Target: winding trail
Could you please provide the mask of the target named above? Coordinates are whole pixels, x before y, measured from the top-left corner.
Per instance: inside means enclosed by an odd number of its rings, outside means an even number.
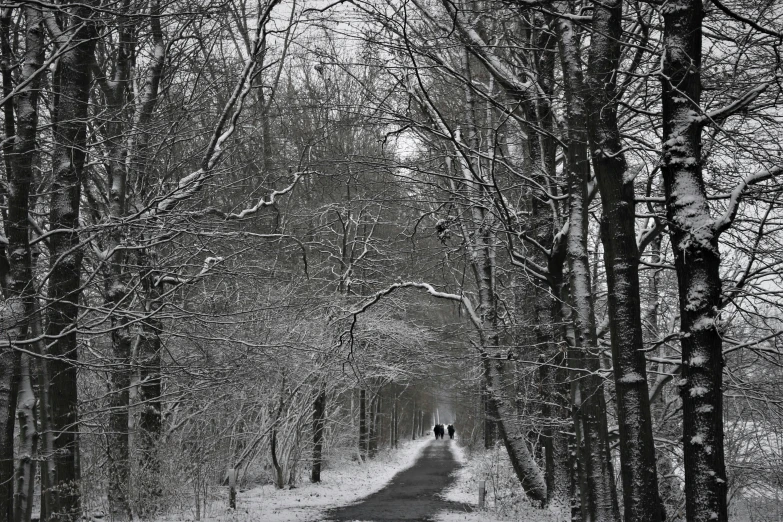
[[[330,510],[327,514],[327,521],[430,521],[438,513],[445,510],[456,511],[471,511],[470,505],[445,500],[438,495],[452,483],[451,474],[460,467],[449,448],[449,444],[457,444],[452,440],[433,440],[423,448],[422,454],[412,467],[395,475],[390,484],[356,504]]]

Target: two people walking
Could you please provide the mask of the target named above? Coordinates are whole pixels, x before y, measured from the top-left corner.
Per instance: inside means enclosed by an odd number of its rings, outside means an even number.
[[[438,424],[434,426],[434,430],[435,438],[438,439],[438,438],[443,439],[446,431],[448,432],[450,439],[454,438],[455,431],[456,431],[453,425],[449,425],[446,429],[442,424]]]

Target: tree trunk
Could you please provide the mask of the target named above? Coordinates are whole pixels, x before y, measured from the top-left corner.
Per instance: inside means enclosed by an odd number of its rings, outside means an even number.
[[[381,396],[379,391],[374,397],[370,404],[371,419],[369,429],[369,457],[374,458],[377,454],[379,441],[380,437],[379,433],[381,424],[381,420],[380,416],[381,412]]]
[[[81,187],[84,175],[87,145],[86,125],[90,85],[90,71],[95,43],[95,26],[90,20],[94,13],[90,7],[82,4],[74,8],[70,21],[73,31],[63,32],[66,38],[73,37],[70,50],[60,57],[54,76],[53,130],[54,148],[52,160],[53,182],[51,190],[49,222],[51,230],[63,230],[49,239],[50,263],[48,325],[46,333],[51,355],[57,359],[50,360],[52,427],[55,434],[55,482],[52,486],[55,511],[49,515],[56,520],[66,521],[75,520],[81,515],[78,434],[78,406],[76,361],[77,357],[76,323],[78,315],[78,302],[81,291],[80,274],[83,254],[79,244],[79,222]]]
[[[501,438],[507,451],[513,468],[526,494],[531,500],[542,503],[546,502],[547,496],[545,479],[540,469],[533,458],[527,445],[526,431],[519,419],[513,401],[501,395],[504,388],[503,370],[506,362],[502,356],[491,357],[486,352],[482,357],[484,368],[484,373],[490,395],[487,403],[490,414],[498,418],[497,427]]]
[[[321,480],[320,476],[321,472],[324,428],[325,422],[326,398],[326,391],[325,384],[320,384],[313,403],[313,460],[311,474],[311,481],[315,483]]]
[[[540,416],[542,424],[541,438],[545,459],[545,477],[547,488],[547,502],[553,502],[562,507],[569,505],[569,476],[567,460],[567,440],[558,434],[564,431],[561,426],[565,413],[569,388],[567,376],[561,369],[566,365],[565,351],[558,347],[555,325],[561,323],[559,299],[563,282],[563,256],[558,254],[554,244],[555,229],[559,228],[557,209],[546,196],[534,189],[531,200],[531,213],[528,233],[538,244],[531,247],[529,257],[536,265],[548,267],[547,284],[537,281],[536,275],[526,275],[533,289],[533,334],[540,364],[538,375],[541,404]],[[550,99],[553,95],[556,40],[550,30],[545,29],[546,23],[541,13],[535,13],[530,28],[530,47],[537,66],[538,83],[543,94],[524,101],[527,119],[532,124],[528,127],[527,164],[530,177],[543,187],[554,187],[552,182],[556,176],[556,142],[552,139],[555,129]],[[543,252],[540,246],[553,245],[548,253]]]
[[[110,388],[108,433],[106,437],[107,443],[107,459],[109,482],[107,494],[110,514],[113,520],[120,522],[130,520],[132,516],[129,501],[130,474],[129,443],[129,394],[131,383],[130,365],[132,340],[130,331],[123,325],[114,325],[115,321],[112,321],[114,328],[112,333],[113,366],[109,376]]]
[[[140,407],[135,433],[139,475],[142,482],[138,483],[138,493],[142,499],[142,514],[146,516],[154,516],[162,494],[162,486],[160,482],[160,460],[159,455],[162,432],[161,345],[160,333],[163,327],[155,316],[157,312],[155,299],[158,294],[154,287],[147,295],[148,301],[146,311],[147,318],[143,323],[138,339],[137,360],[139,379],[137,400]]]
[[[6,157],[6,165],[12,168],[7,172],[9,192],[7,202],[8,207],[5,231],[8,241],[8,276],[3,282],[5,294],[5,305],[0,318],[4,338],[0,343],[0,516],[10,521],[14,519],[14,443],[13,439],[18,399],[21,399],[23,407],[20,411],[20,428],[34,445],[35,429],[32,414],[32,386],[30,380],[30,361],[25,360],[26,374],[21,398],[17,397],[22,360],[13,345],[27,338],[30,316],[34,309],[33,253],[29,240],[29,221],[30,190],[34,177],[33,170],[36,147],[40,77],[34,77],[27,86],[16,95],[16,130],[12,121],[5,124],[5,132],[16,132],[16,136],[5,136],[13,142],[12,158]],[[24,61],[19,81],[30,79],[41,66],[44,52],[44,40],[41,10],[28,6],[23,9],[26,25]],[[32,459],[32,446],[22,446],[24,465],[24,476],[17,477],[28,482],[20,484],[20,509],[27,511],[32,500],[28,490],[34,474],[31,463],[26,459]],[[2,43],[4,60],[8,59],[8,35],[4,33]],[[10,74],[3,73],[4,90],[9,88]],[[14,116],[9,102],[5,110],[5,117]],[[4,154],[10,150],[4,146]]]
[[[394,449],[398,449],[399,437],[399,419],[400,415],[399,406],[399,399],[397,395],[395,395],[394,398],[393,430],[392,434],[393,444]]]
[[[366,390],[362,388],[359,394],[360,398],[359,413],[359,450],[362,461],[367,458],[368,446],[366,415]]]
[[[638,262],[638,250],[634,228],[635,210],[633,178],[628,174],[616,117],[617,100],[616,73],[619,63],[622,32],[622,0],[594,4],[593,27],[588,70],[588,127],[593,163],[601,195],[603,214],[601,227],[607,278],[611,341],[616,389],[625,520],[637,522],[660,522],[665,519],[659,495],[646,373],[640,309]]]
[[[29,522],[31,518],[34,497],[37,450],[38,446],[38,432],[36,424],[35,406],[36,400],[32,383],[32,361],[29,355],[23,354],[21,358],[19,380],[17,414],[19,422],[19,459],[16,477],[16,492],[14,502],[14,522]]]
[[[415,400],[414,401],[412,411],[412,429],[411,434],[412,432],[411,440],[416,440],[417,426],[417,420],[418,414],[416,409]]]
[[[55,483],[55,471],[53,458],[54,446],[54,439],[51,427],[50,388],[49,365],[45,359],[40,359],[38,373],[38,396],[39,400],[38,413],[41,429],[40,446],[40,470],[41,478],[40,521],[48,521],[53,510],[51,485]],[[34,298],[30,326],[32,337],[39,340],[34,344],[35,354],[42,354],[46,351],[43,339],[43,328],[41,324],[41,316],[37,300]]]
[[[277,489],[282,489],[284,485],[284,475],[282,466],[280,463],[277,448],[277,439],[278,429],[285,403],[284,398],[286,380],[284,376],[281,385],[279,402],[275,412],[270,440],[270,450],[273,467],[275,471],[275,485]]]
[[[483,412],[483,423],[484,445],[484,449],[490,449],[494,447],[497,438],[496,429],[497,426],[495,418],[491,417],[489,403],[489,394],[486,387],[486,381],[482,379],[481,386],[481,397]]]
[[[9,521],[13,520],[14,494],[14,433],[17,398],[19,363],[18,353],[14,351],[11,344],[5,340],[0,343],[0,422],[2,422],[2,429],[0,436],[0,515]],[[20,312],[19,317],[24,314]]]
[[[607,428],[606,407],[603,380],[598,373],[600,364],[588,252],[587,186],[591,175],[588,154],[587,112],[583,96],[585,90],[576,32],[572,20],[559,16],[554,22],[559,38],[559,46],[566,104],[568,132],[565,169],[569,188],[569,225],[566,250],[569,269],[570,298],[573,310],[572,314],[574,345],[569,354],[569,365],[573,370],[571,396],[575,432],[578,470],[577,476],[582,519],[586,521],[615,522],[620,519]],[[558,2],[555,8],[568,12],[566,2]],[[586,369],[587,375],[575,373]]]
[[[667,215],[678,280],[680,310],[682,357],[682,376],[680,390],[683,406],[683,436],[686,508],[686,517],[689,522],[727,521],[727,486],[724,459],[722,391],[723,354],[721,337],[716,323],[721,301],[722,282],[720,275],[719,234],[711,217],[702,173],[701,126],[692,116],[700,113],[702,51],[701,46],[703,9],[701,0],[681,0],[662,9],[664,19],[663,96],[663,173],[666,197]]]
[[[487,416],[495,420],[499,435],[503,441],[516,474],[528,497],[534,501],[544,503],[547,497],[545,481],[540,469],[531,455],[527,445],[524,427],[520,424],[515,401],[504,394],[503,370],[508,355],[501,352],[498,330],[498,305],[494,289],[494,245],[497,239],[486,210],[492,206],[485,202],[484,188],[474,181],[473,174],[465,164],[461,163],[461,176],[466,188],[475,233],[470,232],[467,225],[463,225],[463,236],[466,241],[472,240],[469,246],[471,267],[478,287],[479,315],[480,325],[476,325],[480,339],[479,348],[487,393]],[[457,193],[455,182],[451,180],[452,192]],[[452,162],[447,157],[447,170],[450,171]]]

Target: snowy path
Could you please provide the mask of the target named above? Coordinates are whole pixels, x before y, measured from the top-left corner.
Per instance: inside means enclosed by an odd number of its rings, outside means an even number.
[[[272,485],[259,487],[239,493],[236,513],[227,512],[224,502],[213,503],[207,513],[202,515],[202,522],[300,522],[398,520],[433,520],[439,522],[493,522],[497,520],[484,510],[471,512],[469,503],[475,504],[475,488],[471,477],[476,471],[463,466],[465,459],[456,441],[446,440],[420,439],[415,441],[401,442],[399,450],[381,452],[375,459],[362,463],[346,460],[332,463],[322,474],[323,482],[316,484],[305,482],[295,489],[276,490]],[[193,513],[188,511],[159,518],[156,522],[189,522],[194,520]],[[369,507],[377,511],[357,511]]]
[[[471,511],[468,505],[445,500],[440,495],[453,481],[453,474],[460,466],[449,447],[455,441],[447,440],[431,440],[424,449],[421,456],[412,467],[396,475],[388,486],[368,497],[358,504],[331,510],[327,513],[327,521],[386,521],[393,520],[398,521],[409,520],[422,521],[433,520],[438,513],[446,510],[460,512]]]

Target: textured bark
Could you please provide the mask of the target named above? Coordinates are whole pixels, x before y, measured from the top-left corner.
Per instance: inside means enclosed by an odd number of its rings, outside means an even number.
[[[527,446],[526,432],[519,419],[514,399],[507,396],[504,375],[507,356],[500,351],[498,327],[498,303],[493,289],[494,277],[494,257],[492,253],[493,235],[490,228],[485,225],[473,249],[472,261],[477,280],[482,327],[480,332],[485,383],[488,394],[487,407],[489,416],[496,419],[499,434],[504,443],[514,470],[525,492],[531,500],[543,503],[547,501],[547,489],[544,476],[532,456]],[[475,223],[483,223],[484,209],[474,205]]]
[[[525,426],[521,423],[513,400],[502,394],[504,386],[505,357],[492,357],[487,353],[483,353],[482,358],[484,369],[484,376],[490,393],[487,405],[490,414],[499,419],[497,426],[500,437],[507,451],[513,468],[525,492],[530,499],[537,502],[544,503],[547,499],[546,484],[543,473],[533,458],[528,447]]]
[[[415,440],[418,429],[417,423],[418,417],[418,411],[416,408],[416,404],[414,399],[412,411],[412,423],[411,440]]]
[[[483,427],[484,445],[485,449],[490,449],[494,447],[497,436],[497,429],[496,418],[491,416],[488,404],[489,396],[486,386],[486,380],[481,380],[481,397],[483,416]]]
[[[3,99],[10,96],[13,90],[14,85],[12,73],[12,63],[15,57],[13,56],[10,39],[12,23],[12,8],[3,6],[0,10],[0,71],[2,82]],[[7,173],[12,172],[13,167],[12,162],[14,142],[10,138],[15,135],[14,102],[10,100],[2,106],[4,121],[4,137],[2,147],[3,159]],[[3,197],[7,196],[4,189],[0,189],[0,193]],[[4,219],[7,214],[3,213]]]
[[[16,478],[16,489],[14,501],[14,522],[30,522],[34,499],[35,479],[37,451],[38,445],[38,433],[36,425],[35,405],[36,401],[32,383],[33,377],[32,361],[30,355],[24,354],[21,358],[19,380],[17,413],[19,424],[19,450]]]
[[[143,480],[139,482],[140,512],[142,516],[151,517],[155,515],[162,491],[160,479],[159,443],[162,435],[161,335],[162,325],[157,316],[162,288],[155,284],[153,275],[157,264],[157,252],[153,250],[140,252],[139,261],[147,273],[142,282],[144,293],[143,312],[146,318],[142,323],[135,363],[138,373],[138,391],[137,398],[139,409],[135,432],[137,467]],[[164,71],[166,59],[166,47],[161,26],[161,4],[159,0],[152,0],[149,5],[149,26],[152,39],[152,61],[147,69],[137,106],[131,134],[137,142],[131,141],[126,155],[134,160],[127,163],[136,167],[125,174],[135,183],[150,183],[153,178],[150,170],[152,162],[149,143],[154,130],[150,127],[158,100],[160,83]]]
[[[567,439],[560,434],[566,431],[562,423],[567,422],[567,399],[569,388],[567,376],[563,370],[566,363],[564,344],[558,343],[556,324],[562,323],[560,299],[563,283],[563,269],[564,257],[555,243],[555,230],[560,228],[558,210],[544,194],[536,190],[532,193],[528,235],[538,244],[530,247],[528,256],[537,266],[547,266],[547,281],[536,284],[536,275],[527,275],[526,279],[533,281],[533,333],[539,361],[538,384],[541,403],[541,442],[544,450],[545,476],[547,487],[547,501],[564,507],[569,504],[569,476]],[[552,137],[555,132],[554,116],[551,107],[554,85],[554,71],[557,43],[542,14],[538,12],[532,14],[532,25],[529,29],[532,61],[536,64],[537,80],[541,95],[524,100],[528,122],[532,124],[528,127],[527,164],[530,176],[540,187],[548,187],[553,193],[557,190],[553,182],[556,177],[556,142]],[[538,245],[553,245],[549,252],[544,252]]]
[[[14,345],[27,337],[30,314],[34,311],[33,302],[34,291],[32,275],[33,255],[29,240],[29,209],[37,131],[40,77],[33,75],[42,64],[44,50],[42,18],[40,11],[28,6],[24,10],[26,27],[24,60],[21,75],[22,81],[32,78],[29,84],[17,94],[15,111],[5,108],[5,118],[12,116],[12,122],[6,122],[5,132],[17,132],[5,137],[13,142],[12,158],[5,157],[6,162],[9,192],[7,202],[8,207],[5,231],[8,241],[8,277],[4,282],[5,302],[0,316],[4,338],[0,344],[0,515],[9,521],[14,519],[14,444],[13,440],[21,362],[19,352],[14,350]],[[35,435],[35,428],[31,429],[32,415],[32,388],[29,375],[29,360],[25,360],[26,373],[22,399],[22,434],[32,439]],[[24,464],[20,480],[28,481],[20,484],[20,508],[26,512],[30,510],[29,486],[33,476],[32,463],[32,446],[22,447]],[[3,56],[7,57],[7,35],[3,35]],[[3,71],[4,90],[11,76]],[[14,130],[13,120],[14,111],[16,117]],[[4,147],[5,155],[10,151]]]
[[[368,453],[370,458],[374,458],[376,456],[378,449],[378,443],[380,439],[381,414],[382,398],[379,391],[374,397],[370,404],[371,419],[369,425]]]
[[[54,506],[49,518],[60,521],[76,520],[81,515],[78,434],[78,405],[76,361],[77,349],[76,325],[81,284],[80,279],[82,255],[78,236],[81,187],[83,180],[87,146],[86,124],[90,85],[90,70],[95,44],[95,27],[90,18],[95,14],[87,4],[79,4],[73,11],[69,21],[73,33],[72,47],[60,57],[55,71],[53,85],[54,95],[53,128],[54,148],[52,160],[53,182],[51,187],[49,223],[51,228],[64,231],[49,237],[50,263],[48,323],[46,333],[50,349],[49,355],[57,357],[50,362],[52,428],[55,434],[55,483],[52,488]]]
[[[643,345],[640,306],[638,264],[638,251],[634,227],[635,215],[633,179],[628,174],[616,117],[617,99],[616,73],[619,63],[622,28],[622,0],[594,4],[592,39],[590,49],[587,81],[588,93],[588,127],[593,163],[601,195],[603,215],[601,227],[607,278],[612,354],[617,397],[621,466],[625,520],[637,522],[660,522],[665,517],[659,495]]]
[[[110,384],[109,414],[108,431],[106,436],[109,479],[107,495],[108,497],[110,514],[113,520],[120,522],[130,520],[132,516],[129,501],[130,473],[129,422],[129,394],[131,382],[129,370],[130,366],[132,338],[127,328],[116,325],[112,335],[113,365],[109,378]]]
[[[686,517],[689,522],[727,521],[727,488],[724,458],[722,391],[723,354],[721,337],[716,322],[721,303],[720,257],[716,225],[710,214],[702,172],[701,143],[701,127],[694,118],[700,111],[701,84],[700,71],[702,63],[701,26],[703,11],[701,0],[676,0],[663,7],[664,26],[663,89],[663,171],[668,221],[678,280],[680,308],[682,359],[682,375],[680,390],[683,406],[683,436],[686,508]]]
[[[6,340],[0,346],[0,421],[2,429],[0,433],[0,482],[0,516],[9,521],[13,520],[14,492],[14,432],[17,396],[19,357]],[[6,306],[4,315],[8,315],[10,307]]]
[[[51,426],[51,408],[49,363],[44,359],[40,359],[38,370],[38,397],[39,401],[38,412],[41,427],[40,448],[41,497],[40,520],[49,520],[49,515],[53,510],[53,502],[51,485],[55,483],[55,471],[53,458],[54,448],[54,438]],[[39,311],[37,300],[33,300],[33,312],[31,316],[31,333],[33,338],[40,339],[35,344],[35,353],[42,354],[46,351],[43,339],[42,317]]]
[[[551,315],[553,300],[552,287],[556,284],[549,273],[549,285],[537,281],[534,275],[525,278],[532,281],[533,339],[539,361],[538,386],[540,399],[541,443],[543,449],[548,502],[564,503],[567,496],[567,483],[561,483],[554,435],[559,415],[557,404],[558,378],[552,365],[562,364],[564,360],[556,345],[553,321]],[[548,34],[540,29],[541,17],[535,16],[536,25],[531,30],[531,47],[542,51],[533,53],[533,60],[538,64],[538,82],[544,96],[525,101],[527,120],[532,123],[528,128],[527,164],[530,177],[541,186],[549,186],[553,178],[555,165],[555,148],[551,139],[543,133],[537,131],[536,126],[548,133],[553,131],[553,119],[547,96],[551,95],[554,71],[553,53],[544,51],[555,42]],[[528,234],[540,245],[552,245],[555,223],[552,209],[544,195],[534,191],[531,200],[531,211]],[[529,250],[529,257],[537,266],[547,266],[550,257],[534,244]]]
[[[311,481],[315,483],[321,480],[320,476],[321,472],[323,447],[323,439],[326,416],[326,392],[325,385],[322,384],[317,391],[313,403],[313,460],[311,474]]]
[[[504,375],[507,354],[501,352],[498,328],[498,305],[494,289],[494,268],[495,264],[494,247],[496,237],[489,218],[482,185],[474,182],[473,174],[464,162],[461,169],[466,191],[473,229],[469,232],[468,225],[463,223],[463,237],[472,239],[469,250],[471,264],[478,290],[480,324],[476,325],[480,338],[480,353],[482,360],[484,386],[486,390],[486,413],[488,418],[496,420],[496,426],[517,476],[528,497],[535,502],[545,503],[547,498],[546,485],[543,473],[533,458],[527,445],[526,430],[520,421],[514,398],[507,396]],[[452,180],[452,192],[457,193],[455,185]]]
[[[285,404],[284,397],[286,386],[286,379],[284,375],[281,385],[279,402],[275,410],[273,424],[271,429],[270,446],[270,451],[272,463],[275,473],[275,485],[277,489],[282,489],[285,483],[283,469],[278,456],[277,441],[278,427],[280,423]]]
[[[128,315],[122,308],[128,296],[128,276],[124,273],[128,258],[128,251],[119,247],[127,241],[122,226],[109,227],[103,248],[110,253],[104,268],[105,275],[104,300],[106,310],[114,311],[109,318],[111,329],[112,364],[109,376],[109,421],[106,435],[107,447],[108,487],[107,494],[110,514],[113,520],[128,520],[133,516],[130,504],[130,456],[129,403],[131,380],[131,348],[133,336],[128,327]],[[113,64],[114,74],[110,81],[99,77],[98,81],[103,95],[103,102],[109,115],[98,129],[102,134],[107,151],[104,167],[107,174],[106,183],[109,189],[107,222],[121,222],[127,208],[126,193],[128,174],[126,166],[133,163],[128,157],[126,127],[123,121],[127,109],[126,104],[130,89],[129,85],[134,25],[126,16],[120,16],[116,57]],[[123,13],[128,11],[128,0],[122,3]]]
[[[573,370],[571,390],[572,411],[576,435],[577,474],[582,521],[613,522],[620,520],[607,428],[606,405],[602,378],[598,374],[600,363],[588,251],[587,189],[590,176],[588,153],[587,112],[583,95],[585,90],[576,32],[572,21],[564,17],[556,18],[555,25],[559,38],[559,47],[567,115],[567,144],[565,168],[569,191],[569,224],[566,249],[569,269],[569,291],[572,308],[573,348],[569,353],[569,365]],[[567,4],[558,1],[556,8],[567,13]],[[585,369],[588,375],[578,373]]]
[[[162,411],[161,351],[162,349],[160,335],[163,326],[156,317],[159,297],[159,288],[151,285],[150,277],[145,279],[145,289],[146,305],[144,311],[147,317],[141,326],[141,330],[138,334],[138,347],[134,364],[137,369],[138,383],[136,396],[138,411],[134,433],[135,451],[139,479],[135,481],[138,491],[134,492],[141,498],[138,511],[140,515],[151,518],[156,514],[162,492],[162,486],[160,482],[160,465],[159,452],[163,426]]]
[[[367,418],[366,390],[364,389],[360,389],[359,396],[359,451],[361,459],[363,460],[367,458],[368,443],[367,422]]]
[[[399,443],[399,426],[400,410],[399,397],[395,394],[394,401],[394,412],[393,435],[393,447],[397,450]]]

